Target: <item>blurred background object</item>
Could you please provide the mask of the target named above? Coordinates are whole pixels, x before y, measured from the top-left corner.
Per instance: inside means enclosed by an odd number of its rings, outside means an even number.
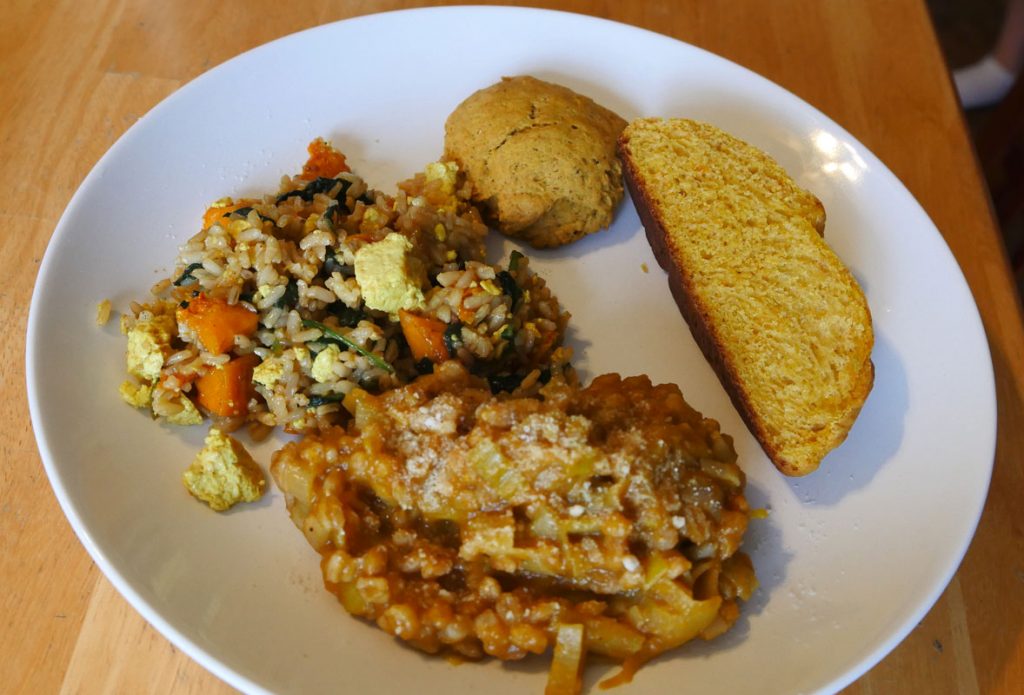
[[[927,0],[939,40],[953,76],[975,144],[1019,288],[1024,295],[1024,87],[1020,75],[1024,62],[1024,0]]]
[[[1008,0],[998,36],[990,52],[971,65],[958,68],[953,73],[955,85],[965,109],[998,105],[1011,90],[1024,64],[1024,0]]]

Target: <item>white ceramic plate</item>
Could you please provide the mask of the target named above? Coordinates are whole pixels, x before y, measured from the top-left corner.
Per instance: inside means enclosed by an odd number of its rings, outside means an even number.
[[[69,521],[98,565],[148,621],[206,667],[242,690],[284,692],[541,693],[548,664],[546,658],[506,667],[496,662],[455,666],[402,647],[382,632],[348,616],[321,585],[317,557],[288,519],[276,489],[261,503],[220,516],[189,498],[179,476],[200,446],[206,428],[163,428],[118,400],[124,344],[114,321],[102,330],[93,324],[95,302],[108,297],[122,310],[170,270],[177,246],[197,230],[200,214],[214,198],[275,190],[279,175],[298,170],[310,139],[326,135],[346,152],[355,170],[386,190],[441,154],[445,116],[465,97],[505,75],[526,73],[568,85],[626,116],[685,116],[709,121],[767,150],[823,201],[828,212],[827,238],[865,287],[877,330],[875,387],[846,443],[811,477],[790,481],[777,473],[745,429],[680,318],[630,202],[623,204],[611,229],[559,251],[536,254],[537,267],[573,315],[571,338],[586,374],[647,372],[656,381],[679,382],[688,400],[735,436],[753,505],[771,508],[770,518],[753,523],[746,545],[763,584],[731,632],[712,643],[692,644],[643,668],[622,694],[662,692],[684,681],[689,692],[812,692],[837,690],[868,669],[900,641],[938,598],[966,550],[985,499],[994,451],[995,405],[990,357],[976,307],[954,259],[926,214],[885,166],[844,130],[798,98],[741,67],[675,40],[622,25],[580,16],[524,9],[446,8],[368,16],[289,36],[233,59],[179,90],[129,130],[91,172],[68,207],[48,248],[35,289],[29,322],[27,371],[32,417],[46,471]],[[588,684],[612,670],[597,662],[588,669]],[[266,464],[274,443],[253,449]]]

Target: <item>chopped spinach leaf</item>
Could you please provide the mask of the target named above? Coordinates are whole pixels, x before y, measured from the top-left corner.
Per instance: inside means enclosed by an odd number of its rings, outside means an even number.
[[[343,221],[344,215],[344,206],[340,203],[329,206],[325,211],[323,215],[332,226],[333,227]]]
[[[275,306],[279,308],[284,308],[288,309],[296,307],[299,297],[299,289],[296,279],[290,279],[282,296],[275,302]]]
[[[231,211],[227,212],[222,215],[223,218],[229,218],[233,215],[237,215],[242,218],[246,218],[253,211],[253,207],[247,206]],[[266,216],[261,213],[257,213],[260,219],[265,222],[275,222],[272,218]]]
[[[511,272],[517,271],[520,259],[524,258],[523,254],[516,250],[513,250],[510,254],[509,265],[508,270]]]
[[[331,403],[337,403],[343,401],[346,396],[343,394],[328,394],[324,395],[312,395],[308,397],[308,407],[314,408]]]
[[[328,194],[336,185],[340,184],[341,188],[335,198],[343,200],[344,196],[351,184],[347,179],[318,177],[309,183],[303,189],[298,189],[284,193],[278,196],[276,202],[281,203],[291,197],[298,197],[307,202],[311,202],[316,194]]]
[[[487,380],[492,393],[496,394],[502,391],[511,392],[515,390],[523,381],[525,375],[512,373],[514,374],[500,374],[487,376]]]
[[[443,340],[451,358],[456,358],[458,348],[464,345],[461,331],[463,326],[459,321],[447,327],[443,335]]]
[[[394,367],[386,361],[357,344],[356,342],[339,333],[322,323],[308,319],[301,321],[304,328],[315,328],[321,331],[323,335],[323,341],[336,343],[365,357],[374,365],[390,373],[394,373]]]
[[[510,325],[506,325],[504,329],[500,333],[499,337],[507,341],[512,341],[515,335],[515,329]]]
[[[520,386],[525,377],[525,374],[508,373],[510,374],[503,374],[489,375],[486,377],[491,390],[495,394],[502,391],[512,392]],[[546,384],[551,380],[552,374],[550,368],[543,368],[538,375],[538,381],[542,384]]]
[[[327,306],[327,310],[338,319],[339,324],[346,327],[355,327],[362,320],[366,317],[364,312],[360,309],[347,306],[343,302],[337,301]]]
[[[368,374],[364,374],[359,380],[360,387],[367,391],[373,392],[379,390],[379,379],[376,375]]]
[[[181,286],[194,284],[199,281],[192,275],[194,271],[203,267],[202,263],[192,263],[187,266],[183,272],[173,283],[176,286]]]
[[[346,277],[346,265],[337,259],[335,250],[331,247],[327,247],[325,251],[325,259],[321,269],[321,273],[325,278],[329,278],[333,273],[337,272]]]
[[[497,275],[503,293],[510,298],[511,302],[510,306],[513,310],[522,296],[522,291],[516,282],[515,278],[507,271],[500,271]]]

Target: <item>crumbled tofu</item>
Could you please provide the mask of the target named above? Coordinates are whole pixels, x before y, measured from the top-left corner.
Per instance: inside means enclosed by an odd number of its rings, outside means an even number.
[[[152,393],[153,389],[152,385],[147,383],[140,384],[126,379],[119,388],[119,392],[123,400],[130,405],[137,408],[148,408],[152,401]]]
[[[311,375],[318,383],[323,383],[336,380],[334,369],[335,364],[340,364],[341,359],[341,351],[338,346],[334,344],[330,344],[325,349],[318,353],[312,364]]]
[[[285,428],[285,432],[295,433],[299,433],[304,431],[308,428],[310,423],[309,418],[305,415],[302,416],[291,421]]]
[[[183,482],[187,490],[196,498],[206,503],[216,511],[224,511],[238,503],[256,501],[263,495],[266,485],[266,480],[262,470],[237,440],[215,428],[211,428],[205,440],[203,448],[183,475]]]
[[[96,321],[97,325],[102,326],[106,324],[109,320],[111,312],[111,303],[108,299],[104,299],[97,304],[96,311]]]
[[[387,215],[382,213],[375,207],[368,207],[364,209],[362,218],[359,225],[359,233],[372,233],[388,224],[389,219]]]
[[[453,162],[436,162],[428,164],[424,171],[426,181],[441,180],[441,189],[446,195],[450,196],[454,195],[457,178],[458,166]]]
[[[201,424],[204,418],[190,398],[182,394],[180,397],[181,410],[176,414],[165,417],[165,420],[170,424],[181,426],[188,426]]]
[[[275,383],[284,375],[285,368],[280,358],[268,357],[253,369],[252,381],[272,389]]]
[[[360,286],[365,304],[369,308],[396,314],[400,309],[413,310],[426,306],[422,289],[426,279],[425,270],[421,261],[412,254],[412,243],[399,233],[389,233],[383,240],[362,247],[355,255],[355,276]]]
[[[150,319],[137,322],[128,332],[128,343],[126,357],[127,368],[130,373],[146,381],[154,381],[158,378],[165,359],[171,352],[170,340],[176,329],[174,318],[169,315],[157,315]]]
[[[223,220],[219,223],[223,226],[226,226],[227,231],[234,237],[235,237],[253,227],[248,221],[248,219],[236,219],[225,223]]]

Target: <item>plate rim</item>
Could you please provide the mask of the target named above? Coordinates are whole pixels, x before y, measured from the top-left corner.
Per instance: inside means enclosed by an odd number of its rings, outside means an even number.
[[[608,25],[618,30],[646,34],[646,39],[681,45],[741,70],[747,78],[766,84],[816,118],[825,122],[859,148],[877,174],[889,177],[903,196],[927,221],[938,238],[942,251],[949,256],[974,310],[970,317],[982,339],[985,372],[980,378],[986,383],[989,429],[983,462],[986,466],[984,491],[965,528],[969,528],[944,572],[932,578],[932,585],[909,618],[886,639],[879,641],[870,654],[813,692],[833,692],[842,689],[871,669],[895,649],[934,606],[958,570],[976,534],[991,484],[997,440],[998,407],[990,345],[977,303],[957,258],[925,209],[904,184],[877,156],[844,128],[813,105],[777,83],[736,62],[701,47],[649,29],[606,18],[560,10],[513,6],[458,5],[389,10],[344,18],[286,34],[249,49],[193,77],[158,102],[126,130],[116,140],[93,165],[73,193],[49,239],[34,284],[26,327],[25,375],[31,424],[46,475],[60,506],[74,533],[109,582],[151,626],[215,676],[244,692],[263,693],[273,692],[214,656],[169,622],[140,594],[116,566],[87,527],[62,480],[45,431],[38,374],[37,345],[40,339],[40,305],[44,278],[55,261],[57,243],[71,235],[70,220],[101,170],[125,148],[142,125],[160,116],[185,91],[216,77],[226,68],[274,44],[294,41],[312,32],[332,31],[337,25],[386,20],[390,15],[452,14],[464,17],[468,11],[485,15],[533,14],[540,16],[561,16],[569,21]]]

